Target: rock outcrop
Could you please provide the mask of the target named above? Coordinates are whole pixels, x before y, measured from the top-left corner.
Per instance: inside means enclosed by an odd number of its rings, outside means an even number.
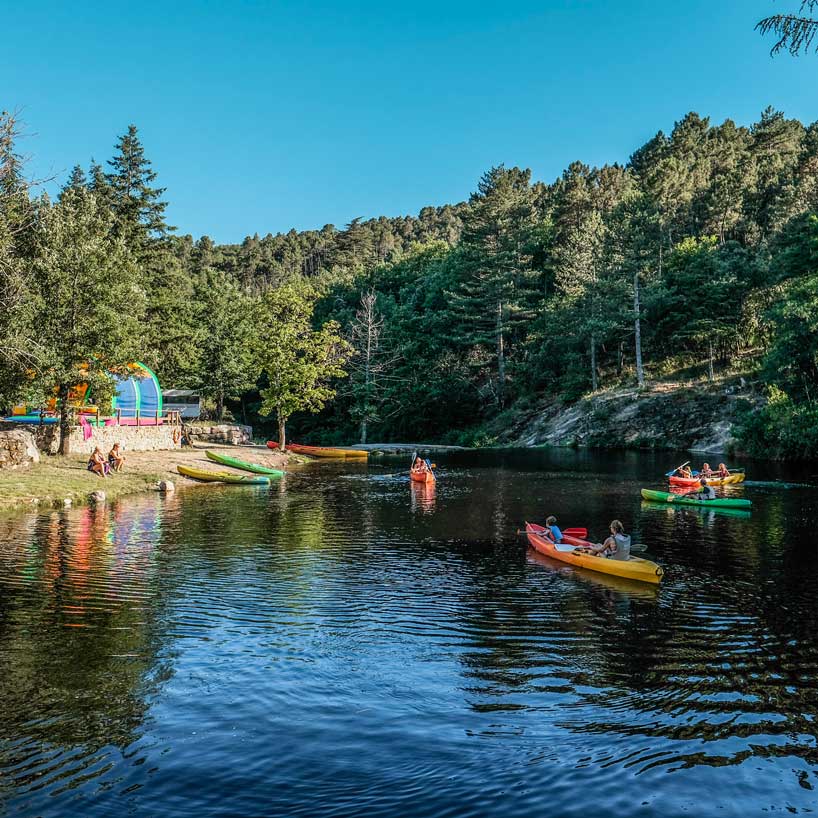
[[[34,435],[24,429],[15,429],[8,431],[0,431],[0,470],[7,469],[27,468],[31,465],[39,462],[40,458]]]

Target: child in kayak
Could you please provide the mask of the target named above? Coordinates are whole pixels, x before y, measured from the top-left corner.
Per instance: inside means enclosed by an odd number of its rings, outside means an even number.
[[[583,550],[586,553],[611,559],[626,561],[630,558],[631,539],[630,535],[625,534],[622,522],[618,520],[613,520],[610,525],[610,536],[606,539],[604,543],[595,545]]]
[[[549,532],[549,538],[556,544],[562,543],[563,539],[563,535],[557,524],[557,520],[555,516],[549,516],[546,520],[546,526]]]
[[[705,500],[711,500],[715,499],[716,495],[715,489],[712,486],[708,485],[706,478],[702,477],[700,480],[700,491],[694,496],[698,499]]]

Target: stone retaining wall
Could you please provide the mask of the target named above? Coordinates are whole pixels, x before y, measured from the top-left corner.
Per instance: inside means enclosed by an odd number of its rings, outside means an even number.
[[[9,469],[24,468],[39,461],[39,453],[33,436],[30,431],[18,428],[13,428],[6,430],[0,430],[0,470]]]
[[[209,426],[197,424],[187,427],[195,441],[211,442],[234,445],[244,445],[252,443],[252,427],[238,424],[225,424]]]
[[[70,450],[72,454],[85,453],[90,454],[98,445],[105,455],[115,443],[119,442],[125,451],[146,451],[180,449],[180,443],[174,441],[174,431],[178,432],[180,427],[168,424],[159,426],[120,426],[92,427],[92,435],[88,440],[84,439],[82,426],[71,427],[70,438]],[[37,444],[41,451],[55,455],[58,451],[59,433],[55,424],[35,428]]]

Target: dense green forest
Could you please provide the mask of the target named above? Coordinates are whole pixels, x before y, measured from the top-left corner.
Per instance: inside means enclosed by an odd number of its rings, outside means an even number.
[[[154,368],[165,387],[196,387],[212,401],[214,411],[256,423],[277,413],[297,437],[319,441],[423,439],[469,443],[491,442],[516,411],[552,399],[570,401],[588,392],[629,383],[640,385],[685,369],[711,380],[726,372],[747,373],[760,384],[767,403],[747,413],[740,432],[746,450],[763,456],[818,457],[818,123],[807,126],[769,108],[748,128],[687,113],[668,134],[660,132],[620,164],[592,167],[576,160],[553,182],[533,181],[528,169],[489,168],[466,203],[424,208],[417,216],[355,220],[341,228],[247,237],[240,245],[216,245],[209,237],[180,236],[166,223],[166,197],[133,126],[118,140],[107,166],[75,167],[55,201],[34,193],[24,170],[14,115],[4,114],[0,126],[0,401],[5,407],[22,398],[37,402],[57,382],[64,391],[84,377],[104,381],[104,372],[137,357]],[[82,360],[92,360],[91,373],[77,370]]]

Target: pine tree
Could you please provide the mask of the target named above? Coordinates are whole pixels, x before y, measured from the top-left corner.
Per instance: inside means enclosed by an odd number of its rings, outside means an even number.
[[[481,349],[493,361],[496,372],[493,391],[496,404],[502,408],[506,401],[509,336],[518,325],[533,315],[534,274],[531,264],[531,236],[534,225],[534,204],[530,181],[530,171],[500,166],[492,169],[483,176],[470,200],[470,206],[464,217],[461,251],[461,269],[459,285],[450,292],[450,302],[456,324],[453,328],[462,345]]]
[[[135,125],[130,125],[126,134],[121,136],[115,145],[116,153],[108,163],[111,169],[105,177],[110,188],[113,210],[118,220],[141,246],[143,251],[152,244],[165,238],[174,228],[168,226],[165,220],[166,201],[161,200],[166,188],[151,187],[157,176],[146,156]]]
[[[225,399],[238,396],[254,387],[258,375],[257,356],[253,353],[258,309],[256,301],[243,292],[238,281],[231,274],[209,269],[200,276],[194,294],[202,334],[200,339],[197,387],[202,395],[215,400],[217,420],[223,420]]]

